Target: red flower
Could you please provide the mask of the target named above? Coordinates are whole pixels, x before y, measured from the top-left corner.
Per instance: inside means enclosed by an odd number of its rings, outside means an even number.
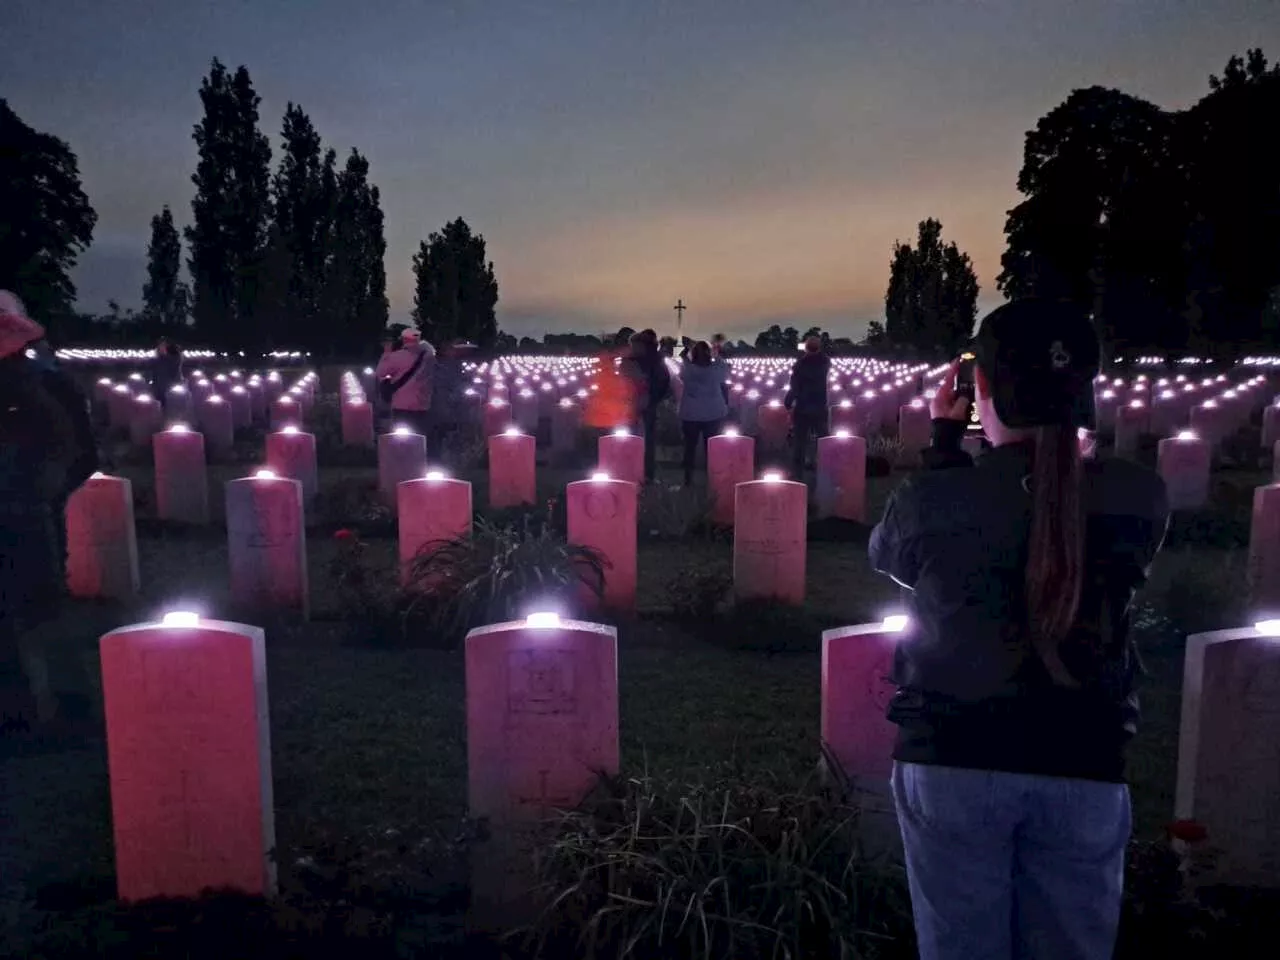
[[[1197,821],[1188,819],[1174,821],[1166,826],[1166,833],[1170,840],[1180,840],[1187,843],[1199,843],[1207,839],[1208,833],[1206,827]]]
[[[337,530],[334,534],[334,539],[343,542],[348,542],[356,540],[356,534],[352,531],[346,528]]]

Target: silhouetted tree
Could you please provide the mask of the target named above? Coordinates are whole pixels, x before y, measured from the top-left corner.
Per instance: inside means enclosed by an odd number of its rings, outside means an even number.
[[[1261,48],[1248,49],[1244,58],[1234,55],[1229,59],[1221,78],[1210,74],[1209,83],[1211,91],[1215,92],[1225,89],[1238,88],[1261,81],[1268,77],[1280,74],[1280,62],[1268,67],[1267,58]]]
[[[937,219],[927,219],[919,223],[916,246],[895,242],[886,299],[885,337],[889,343],[928,352],[954,353],[971,336],[976,318],[979,287],[970,259],[954,243],[944,244],[941,238],[942,225]]]
[[[1241,351],[1274,344],[1275,333],[1261,327],[1263,305],[1280,278],[1280,158],[1270,128],[1280,109],[1280,68],[1269,66],[1261,50],[1250,50],[1245,57],[1232,57],[1222,75],[1209,77],[1210,92],[1189,110],[1172,113],[1124,93],[1097,87],[1075,91],[1028,132],[1018,187],[1026,198],[1009,213],[999,286],[1010,298],[1031,295],[1067,298],[1092,311],[1107,352],[1141,349],[1175,352],[1193,338],[1196,349]]]
[[[863,342],[867,347],[879,347],[887,345],[887,339],[885,325],[879,321],[873,320],[868,323],[866,335]]]
[[[97,218],[81,186],[76,156],[64,141],[32,129],[13,112],[6,101],[0,98],[0,287],[18,294],[33,317],[47,322],[70,317],[77,290],[69,274],[80,253],[89,247]]]
[[[1271,67],[1260,49],[1230,59],[1221,79],[1210,77],[1211,92],[1179,117],[1180,147],[1186,156],[1186,181],[1189,192],[1186,250],[1191,269],[1186,298],[1192,301],[1189,320],[1198,350],[1244,352],[1253,347],[1277,348],[1274,331],[1263,330],[1262,317],[1273,288],[1280,283],[1280,149],[1273,135],[1276,117],[1280,116],[1280,64]]]
[[[387,323],[388,309],[386,294],[384,223],[378,188],[368,183],[369,161],[353,149],[336,183],[336,199],[329,242],[331,253],[324,291],[327,321],[323,326],[333,347],[339,350],[354,350],[377,337]],[[419,319],[419,326],[428,338],[433,335]]]
[[[785,340],[781,325],[774,324],[757,334],[753,345],[757,350],[779,352],[785,350]]]
[[[416,283],[414,317],[426,338],[441,342],[461,336],[485,348],[493,344],[497,333],[495,310],[499,294],[492,263],[487,261],[484,236],[473,234],[463,218],[458,218],[423,242],[413,260]]]
[[[270,226],[266,265],[264,272],[263,320],[270,328],[272,341],[281,345],[304,345],[323,332],[318,325],[329,254],[331,212],[326,208],[330,200],[322,195],[321,139],[303,108],[291,102],[287,106],[281,131],[282,149],[279,166],[272,180],[273,219]]]
[[[147,267],[148,277],[143,289],[143,315],[149,321],[157,324],[162,328],[185,326],[189,318],[190,304],[189,287],[180,279],[181,259],[181,241],[169,206],[165,205],[160,213],[151,219],[151,237],[147,252]]]
[[[197,191],[192,202],[193,222],[186,232],[190,248],[189,267],[193,281],[195,326],[201,337],[210,342],[233,346],[264,343],[268,332],[256,323],[271,207],[269,166],[272,152],[267,138],[258,130],[258,98],[246,67],[240,66],[232,76],[216,58],[199,91],[205,115],[192,134],[198,149],[197,169],[192,179]]]

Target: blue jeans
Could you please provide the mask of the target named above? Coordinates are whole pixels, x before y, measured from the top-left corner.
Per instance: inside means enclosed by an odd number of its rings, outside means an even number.
[[[921,960],[1108,960],[1112,957],[1120,915],[1125,851],[1132,827],[1128,789],[1124,784],[897,762],[890,780],[903,842]]]

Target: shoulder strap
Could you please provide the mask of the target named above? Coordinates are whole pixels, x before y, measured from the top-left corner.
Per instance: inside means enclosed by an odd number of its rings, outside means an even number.
[[[417,358],[408,370],[399,378],[390,385],[393,392],[398,392],[413,377],[424,361],[428,352],[424,349],[419,352]]]

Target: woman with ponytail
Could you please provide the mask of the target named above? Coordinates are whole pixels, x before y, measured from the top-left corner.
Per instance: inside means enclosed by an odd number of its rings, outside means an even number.
[[[1002,306],[983,319],[974,345],[976,406],[991,449],[974,461],[960,449],[971,402],[957,389],[958,361],[931,402],[934,430],[924,469],[895,491],[869,544],[873,566],[907,588],[909,624],[896,651],[889,717],[899,728],[892,785],[904,846],[922,960],[1032,958],[1104,960],[1112,955],[1119,918],[1131,810],[1124,775],[1124,749],[1136,730],[1138,657],[1129,635],[1130,607],[1163,538],[1168,512],[1163,483],[1154,472],[1123,460],[1082,458],[1078,439],[1099,365],[1099,345],[1087,315],[1067,304],[1025,299]]]

